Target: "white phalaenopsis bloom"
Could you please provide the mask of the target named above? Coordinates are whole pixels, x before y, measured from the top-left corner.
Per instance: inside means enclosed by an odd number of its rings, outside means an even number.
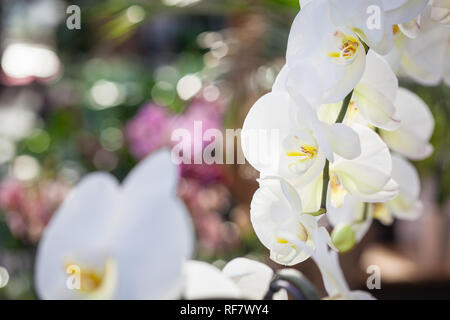
[[[222,273],[219,269],[212,265],[201,261],[188,261],[184,266],[183,273],[184,271],[184,287],[182,297],[184,299],[195,300],[212,298],[235,299],[243,298],[239,288],[232,280]]]
[[[242,132],[242,148],[245,156],[251,165],[260,172],[262,176],[279,176],[288,180],[297,187],[307,184],[320,175],[324,167],[326,159],[334,161],[335,154],[347,159],[352,159],[360,155],[360,143],[359,138],[355,131],[342,124],[335,124],[329,125],[318,120],[309,104],[305,100],[296,106],[288,93],[280,90],[269,93],[260,98],[250,110],[244,122]]]
[[[278,179],[266,179],[261,181],[260,187],[255,194],[251,206],[251,215],[252,223],[260,240],[270,251],[271,260],[284,265],[294,265],[310,257],[315,261],[321,271],[325,287],[330,297],[334,299],[372,299],[371,295],[364,292],[350,290],[346,282],[339,264],[336,250],[326,229],[318,225],[318,218],[302,213],[301,200],[295,189],[286,182]]]
[[[255,193],[252,200],[250,211],[252,224],[259,239],[265,247],[270,250],[270,258],[277,263],[284,265],[294,265],[303,261],[309,257],[310,253],[292,242],[292,238],[303,243],[308,247],[315,248],[314,242],[310,235],[310,230],[317,230],[325,239],[327,235],[326,229],[318,226],[317,218],[304,212],[301,199],[296,190],[287,182],[281,179],[273,178],[260,179],[260,187]],[[331,239],[327,243],[332,246]]]
[[[428,157],[433,151],[433,147],[429,142],[434,130],[434,119],[428,107],[422,99],[414,93],[404,88],[399,88],[395,103],[396,111],[395,118],[401,121],[400,127],[393,131],[380,130],[380,135],[389,147],[391,149],[399,153],[412,160],[422,160]]]
[[[386,54],[392,49],[394,32],[398,27],[408,35],[413,35],[412,31],[415,30],[415,25],[410,22],[420,15],[429,0],[360,0],[356,1],[352,0],[329,0],[332,5],[331,15],[335,24],[339,25],[346,24],[357,33],[360,38],[373,50],[381,54]]]
[[[198,261],[188,261],[184,267],[185,277],[185,283],[184,298],[190,299],[223,298],[262,300],[269,289],[270,284],[273,279],[274,274],[273,270],[266,265],[256,261],[245,258],[236,258],[225,265],[222,271],[210,264]],[[275,294],[274,299],[287,300],[287,292],[283,290]]]
[[[393,218],[396,218],[404,220],[415,220],[421,215],[423,206],[421,201],[419,200],[420,188],[420,179],[417,171],[415,167],[401,156],[394,155],[392,156],[393,164],[392,177],[399,186],[399,193],[395,198],[387,202],[376,204],[374,211],[374,216],[386,223],[392,222]]]
[[[327,1],[330,6],[329,16],[331,20],[336,27],[345,27],[351,30],[361,38],[371,49],[376,51],[381,54],[386,54],[393,48],[393,42],[394,30],[400,29],[410,36],[416,27],[412,21],[418,17],[425,7],[429,0],[360,0],[356,1],[352,0],[322,0]],[[320,0],[301,0],[300,4],[303,10],[311,2],[317,2]]]
[[[354,89],[351,101],[344,122],[349,125],[355,122],[371,125],[375,127],[391,131],[395,129],[400,125],[400,121],[394,117],[396,110],[394,104],[398,88],[398,80],[387,62],[372,50],[370,50],[367,55],[366,67],[361,80]],[[338,116],[342,103],[327,105],[322,105],[318,111],[320,119],[328,123],[334,123]]]
[[[314,0],[303,7],[296,17],[292,25],[289,37],[286,56],[287,62],[283,72],[287,75],[283,77],[287,89],[294,98],[299,91],[310,103],[333,103],[341,101],[354,87],[359,81],[364,71],[366,56],[364,46],[354,31],[346,25],[335,25],[331,18],[331,6],[329,0]]]
[[[361,153],[357,158],[350,160],[337,156],[335,162],[331,163],[329,168],[330,174],[329,190],[328,194],[331,205],[337,207],[341,206],[348,193],[365,202],[382,202],[390,200],[395,197],[398,191],[398,187],[391,177],[392,167],[392,161],[388,147],[375,132],[367,127],[357,124],[352,127],[359,135],[361,143]]]
[[[385,224],[391,224],[394,218],[405,220],[414,220],[418,218],[422,212],[422,203],[419,199],[420,189],[420,180],[417,171],[413,165],[398,155],[392,155],[393,164],[392,173],[392,177],[399,187],[398,195],[392,200],[382,203],[371,204],[362,202],[355,197],[351,196],[347,197],[344,202],[342,207],[338,208],[332,207],[328,210],[327,215],[330,222],[335,228],[333,235],[344,230],[346,236],[341,238],[341,243],[334,243],[338,248],[351,249],[355,243],[360,241],[364,236],[368,230],[374,217]]]
[[[247,299],[260,300],[264,299],[264,295],[268,292],[270,284],[274,277],[274,272],[271,268],[264,264],[247,258],[235,258],[226,264],[221,272],[232,280],[239,288],[243,297]],[[287,294],[285,290],[281,290],[275,294],[273,298],[276,300],[287,300]]]
[[[174,194],[178,176],[177,168],[171,161],[170,152],[160,151],[143,161],[132,171],[121,185],[111,175],[103,173],[94,173],[86,176],[70,194],[53,218],[44,233],[38,248],[35,273],[37,292],[42,299],[146,299],[173,298],[179,296],[182,282],[182,269],[185,261],[192,253],[193,239],[187,211],[182,203]]]
[[[450,66],[448,56],[450,49],[450,27],[439,23],[433,20],[431,16],[431,7],[427,7],[421,15],[420,20],[420,27],[415,38],[411,39],[401,32],[396,32],[394,38],[394,49],[385,57],[395,72],[409,76],[417,82],[424,85],[436,85],[444,79],[449,85],[450,81]]]

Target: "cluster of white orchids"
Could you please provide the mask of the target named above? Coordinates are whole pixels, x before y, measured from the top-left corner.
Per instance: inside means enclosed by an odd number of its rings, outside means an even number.
[[[329,298],[352,299],[367,299],[372,297],[368,293],[351,291],[346,283],[338,262],[338,253],[350,250],[364,235],[375,218],[388,225],[396,218],[411,220],[418,218],[422,208],[419,198],[420,182],[416,169],[408,160],[423,160],[434,151],[429,141],[434,129],[434,121],[428,106],[413,92],[399,87],[396,72],[407,75],[425,85],[433,85],[443,81],[450,82],[449,47],[450,1],[406,0],[300,0],[301,9],[293,22],[288,41],[285,65],[280,72],[270,92],[260,98],[251,108],[244,122],[242,133],[242,146],[246,159],[260,173],[259,188],[254,195],[251,205],[251,220],[258,238],[270,251],[270,259],[282,265],[293,266],[311,257],[320,269]]]
[[[301,10],[293,24],[288,44],[286,65],[280,73],[272,91],[257,101],[244,122],[242,145],[246,158],[261,174],[259,190],[255,193],[251,207],[251,220],[259,239],[270,251],[271,260],[290,267],[312,257],[320,269],[329,299],[371,299],[371,294],[349,289],[339,265],[338,252],[349,250],[366,232],[374,217],[388,224],[393,218],[414,219],[420,212],[418,173],[406,159],[419,160],[431,155],[432,147],[428,142],[434,127],[433,118],[425,103],[413,93],[398,87],[397,79],[388,61],[417,80],[429,84],[437,83],[447,76],[448,21],[449,1],[397,0],[301,0]],[[187,210],[176,194],[178,172],[167,150],[161,150],[142,161],[120,185],[109,173],[93,173],[88,175],[75,187],[49,223],[38,246],[35,274],[37,294],[44,299],[152,299],[175,298],[195,299],[208,298],[287,299],[287,292],[295,295],[295,289],[278,284],[287,290],[278,290],[276,280],[295,279],[304,297],[315,297],[307,280],[296,275],[277,273],[264,264],[244,258],[233,259],[221,270],[207,263],[190,260],[194,250],[194,232]],[[275,145],[263,139],[258,145],[269,152],[263,157],[246,139],[247,132],[273,130],[277,132]],[[378,15],[368,25],[367,8],[379,8]],[[325,217],[334,228],[331,235],[319,220]]]

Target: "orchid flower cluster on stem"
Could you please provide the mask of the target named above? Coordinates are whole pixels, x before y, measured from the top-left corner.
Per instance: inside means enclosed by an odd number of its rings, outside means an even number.
[[[447,79],[448,19],[449,6],[444,1],[410,0],[301,0],[301,10],[293,22],[287,49],[286,64],[275,81],[272,91],[259,99],[248,113],[242,132],[242,149],[249,163],[260,172],[259,187],[253,197],[250,210],[252,224],[262,244],[270,250],[270,258],[281,265],[293,266],[311,257],[319,267],[329,299],[372,299],[370,293],[350,290],[339,265],[338,252],[348,251],[362,238],[374,218],[389,224],[394,218],[416,219],[421,211],[419,178],[414,166],[406,160],[422,160],[434,151],[429,143],[434,127],[433,118],[427,106],[416,94],[399,87],[393,68],[430,84]],[[147,155],[121,184],[107,173],[90,173],[70,192],[45,229],[37,251],[35,268],[36,290],[41,299],[86,299],[239,298],[262,299],[268,297],[287,299],[288,286],[279,291],[280,281],[293,276],[274,272],[267,265],[244,258],[233,259],[221,270],[204,262],[190,260],[194,250],[194,230],[187,210],[175,193],[180,174],[166,149]],[[308,281],[299,276],[304,295],[313,298]],[[369,25],[366,17],[369,7],[379,14]],[[321,220],[326,219],[333,228],[331,234]],[[253,143],[254,131],[258,134],[257,149]],[[440,45],[424,51],[425,45]]]
[[[247,160],[260,173],[259,188],[254,195],[251,205],[251,220],[256,233],[263,245],[269,249],[271,260],[290,267],[311,257],[320,269],[329,298],[344,299],[370,299],[370,293],[349,290],[338,262],[338,252],[348,251],[364,236],[374,218],[388,225],[395,218],[413,220],[421,213],[421,203],[418,198],[420,190],[418,173],[408,160],[422,160],[434,152],[429,140],[434,130],[434,121],[427,105],[415,94],[399,86],[395,72],[401,63],[405,73],[433,85],[448,76],[445,56],[448,47],[449,29],[443,16],[450,8],[421,0],[300,0],[301,9],[292,25],[287,46],[286,63],[280,72],[271,91],[259,99],[250,110],[244,122],[242,133],[242,147]],[[417,54],[424,45],[424,39],[428,39],[427,44],[440,43],[436,49],[429,47],[423,58]],[[331,234],[323,225],[326,219],[332,228]],[[408,45],[399,46],[399,40],[404,38]],[[422,38],[416,45],[412,37]]]

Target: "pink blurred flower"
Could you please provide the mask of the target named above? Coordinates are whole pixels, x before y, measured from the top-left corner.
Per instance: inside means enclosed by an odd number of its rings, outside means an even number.
[[[129,142],[132,155],[137,159],[141,159],[152,152],[163,147],[172,147],[179,142],[170,139],[173,130],[178,129],[185,129],[190,133],[192,143],[191,147],[192,163],[195,155],[193,140],[194,138],[194,122],[198,121],[201,122],[202,131],[201,136],[207,129],[214,129],[223,130],[224,108],[222,104],[215,102],[210,102],[199,98],[192,101],[184,114],[178,115],[174,115],[165,108],[152,103],[148,104],[141,108],[137,115],[128,124],[126,130],[126,137]],[[206,184],[223,179],[224,175],[222,167],[216,164],[209,165],[205,164],[180,164],[180,171],[182,176],[196,179]],[[202,141],[202,145],[201,152],[211,141]]]
[[[5,214],[7,223],[13,235],[25,241],[34,243],[39,240],[44,229],[54,212],[64,199],[69,190],[69,186],[65,182],[57,181],[45,180],[37,182],[24,182],[12,179],[4,180],[0,185],[0,207]]]
[[[130,149],[133,156],[138,159],[141,159],[152,152],[158,149],[169,145],[169,140],[170,138],[168,128],[172,120],[173,115],[165,108],[155,104],[151,103],[142,107],[137,114],[128,124],[125,130],[125,134],[130,144]]]
[[[209,129],[214,129],[223,130],[223,106],[217,103],[208,102],[202,99],[197,99],[190,104],[185,114],[178,117],[173,123],[172,130],[179,128],[183,128],[190,132],[192,138],[194,135],[194,122],[201,122],[202,136]],[[205,164],[193,164],[195,153],[194,145],[191,145],[192,164],[182,164],[180,166],[182,176],[199,180],[204,184],[208,184],[212,182],[221,180],[225,177],[221,166],[217,164],[213,164],[209,165]],[[211,141],[202,141],[202,147],[200,151],[202,154],[204,149]]]

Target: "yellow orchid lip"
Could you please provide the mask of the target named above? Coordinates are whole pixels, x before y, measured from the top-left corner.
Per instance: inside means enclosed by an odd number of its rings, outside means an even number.
[[[310,159],[314,158],[317,154],[317,148],[314,146],[305,144],[300,146],[299,150],[287,151],[286,150],[286,155],[289,157],[305,157],[306,159]]]
[[[314,145],[306,143],[297,136],[292,136],[288,138],[290,141],[289,146],[285,146],[285,152],[286,156],[290,159],[289,161],[288,168],[292,170],[297,171],[298,168],[294,170],[294,166],[300,165],[301,166],[307,166],[309,162],[315,158],[318,153],[318,148]]]

